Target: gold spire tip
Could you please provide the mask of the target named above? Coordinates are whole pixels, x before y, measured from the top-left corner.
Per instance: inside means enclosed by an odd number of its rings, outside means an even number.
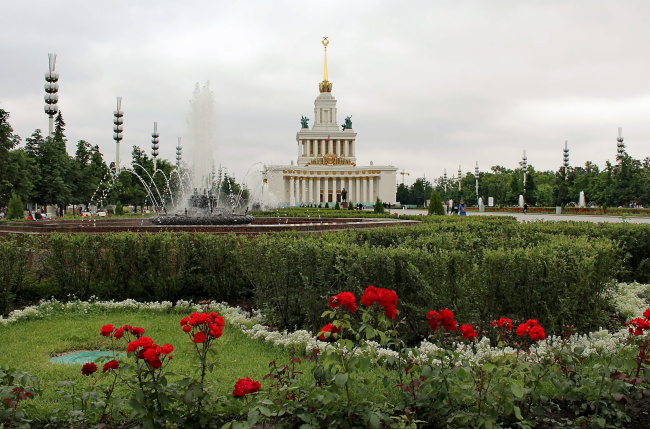
[[[329,43],[328,37],[324,35],[322,42],[325,50],[324,55],[324,72],[323,83],[319,84],[319,88],[320,92],[331,92],[332,84],[328,82],[327,59],[327,47]]]

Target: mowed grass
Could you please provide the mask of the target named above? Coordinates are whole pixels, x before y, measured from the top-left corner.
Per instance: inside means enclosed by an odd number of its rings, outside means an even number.
[[[88,385],[92,378],[100,376],[101,369],[91,377],[81,375],[81,365],[67,365],[50,363],[49,358],[58,353],[82,350],[112,349],[112,341],[99,333],[102,326],[110,323],[117,327],[127,324],[144,328],[146,336],[151,337],[158,346],[167,343],[174,346],[173,358],[166,370],[174,373],[195,375],[195,355],[187,334],[182,332],[179,321],[183,316],[176,313],[169,313],[128,310],[109,310],[98,314],[70,314],[54,316],[46,319],[20,322],[12,325],[0,326],[0,366],[25,371],[39,378],[43,395],[35,399],[36,414],[30,417],[41,422],[46,421],[55,409],[71,408],[70,401],[64,401],[57,393],[57,382],[63,380],[75,381],[79,387]],[[269,362],[277,358],[279,364],[288,363],[289,353],[283,348],[275,347],[247,337],[237,328],[226,322],[223,336],[217,340],[213,347],[216,352],[214,359],[214,370],[207,378],[218,381],[218,393],[225,395],[231,392],[237,379],[248,377],[261,382],[264,389],[269,385],[261,380],[269,371]],[[304,361],[300,369],[308,375],[313,371],[313,363]],[[126,347],[127,342],[123,339],[114,343],[122,352]],[[132,363],[132,358],[122,357]]]

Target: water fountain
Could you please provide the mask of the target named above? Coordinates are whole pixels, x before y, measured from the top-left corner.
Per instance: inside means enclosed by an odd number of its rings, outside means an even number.
[[[520,194],[519,197],[518,204],[520,208],[523,208],[525,202],[524,199],[523,195]]]
[[[578,207],[581,208],[585,208],[585,196],[584,191],[581,191],[579,197]]]
[[[190,105],[190,111],[188,119],[188,125],[190,137],[189,142],[185,146],[188,156],[188,170],[189,186],[185,187],[183,178],[179,174],[182,195],[177,205],[172,204],[172,209],[159,216],[149,219],[151,223],[158,225],[222,225],[245,224],[253,222],[254,217],[247,215],[248,208],[244,214],[235,213],[237,209],[242,207],[242,199],[243,185],[238,194],[233,193],[230,182],[220,167],[216,175],[214,157],[215,105],[214,96],[208,81],[202,88],[197,82]],[[224,185],[227,189],[227,197],[220,195]],[[193,189],[189,196],[185,189]]]

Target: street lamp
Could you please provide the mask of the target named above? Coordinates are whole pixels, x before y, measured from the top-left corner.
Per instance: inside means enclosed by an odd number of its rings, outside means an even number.
[[[54,53],[48,53],[49,65],[49,71],[45,73],[45,77],[46,83],[44,87],[46,93],[44,97],[45,102],[44,111],[49,117],[49,135],[52,139],[54,135],[54,116],[58,110],[58,91],[59,87],[58,84],[59,74],[55,72],[56,54]]]
[[[114,126],[113,128],[114,132],[113,137],[116,143],[116,153],[115,170],[116,174],[119,174],[120,166],[120,142],[123,138],[123,121],[124,113],[121,109],[121,105],[122,97],[117,97],[117,108],[114,112]]]
[[[479,194],[479,182],[478,184],[479,176],[479,172],[478,161],[476,161],[475,171],[476,187],[476,194],[477,200],[478,202]]]
[[[522,162],[521,164],[523,172],[523,177],[524,195],[526,192],[526,187],[527,167],[528,167],[527,160],[526,152],[524,149],[523,153]]]
[[[153,170],[155,174],[156,169],[156,165],[157,157],[159,153],[159,134],[157,131],[157,122],[154,122],[154,131],[152,134],[152,141],[151,139],[152,144],[151,149],[152,147],[153,166]]]
[[[178,143],[176,148],[176,152],[177,170],[181,171],[180,170],[180,166],[182,158],[182,154],[181,137],[178,137]]]
[[[569,157],[568,140],[565,140],[565,147],[563,151],[563,164],[565,171],[565,180],[567,177],[568,173],[569,161]]]

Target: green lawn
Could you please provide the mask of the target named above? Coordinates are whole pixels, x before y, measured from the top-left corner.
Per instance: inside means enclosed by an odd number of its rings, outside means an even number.
[[[114,310],[99,314],[69,314],[56,316],[42,320],[25,321],[5,326],[0,325],[0,366],[26,371],[40,379],[43,395],[35,400],[36,414],[31,417],[38,421],[46,421],[55,409],[68,407],[56,393],[58,380],[71,380],[83,385],[89,383],[91,377],[83,376],[80,371],[81,365],[64,365],[50,363],[49,358],[56,353],[78,350],[110,349],[112,341],[98,333],[103,325],[110,323],[117,327],[126,324],[143,327],[146,335],[160,345],[167,343],[174,346],[173,359],[166,370],[181,373],[193,373],[194,357],[187,335],[181,331],[179,320],[183,317],[178,314]],[[288,363],[289,353],[283,349],[248,339],[238,328],[229,325],[227,320],[223,336],[216,341],[215,370],[208,378],[220,381],[219,394],[230,393],[237,379],[248,377],[261,382],[268,369],[269,362],[275,359],[282,363]],[[313,367],[313,363],[303,361],[303,370],[308,376]],[[126,348],[126,341],[122,339],[116,343],[122,348]],[[99,364],[100,371],[92,376],[96,377],[102,372]]]

